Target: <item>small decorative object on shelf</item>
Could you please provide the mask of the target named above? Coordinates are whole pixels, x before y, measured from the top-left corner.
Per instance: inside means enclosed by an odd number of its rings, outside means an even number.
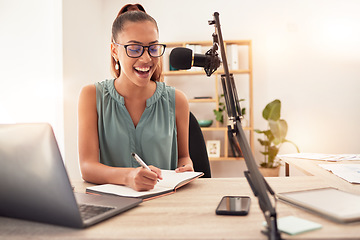
[[[218,140],[209,140],[207,141],[206,142],[206,143],[208,154],[209,157],[218,158],[220,157],[220,141]]]
[[[210,96],[196,96],[198,97],[194,97],[194,99],[212,99],[212,97]]]
[[[213,121],[214,120],[198,120],[198,122],[201,128],[202,127],[210,127],[212,125]]]

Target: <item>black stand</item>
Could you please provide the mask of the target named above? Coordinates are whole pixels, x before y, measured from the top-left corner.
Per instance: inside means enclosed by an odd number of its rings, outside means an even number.
[[[209,25],[215,25],[215,32],[213,35],[213,50],[216,50],[219,43],[221,52],[223,66],[225,74],[221,75],[221,79],[229,121],[228,128],[228,134],[232,139],[229,140],[234,143],[237,149],[242,152],[248,169],[245,173],[245,175],[254,194],[258,199],[260,207],[267,223],[267,230],[262,232],[268,236],[268,239],[282,239],[277,227],[277,222],[276,211],[271,202],[268,194],[274,195],[274,193],[258,169],[258,167],[250,148],[241,125],[241,109],[239,103],[233,75],[229,73],[224,44],[221,31],[219,17],[219,13],[215,12],[214,15],[214,20],[209,20]]]

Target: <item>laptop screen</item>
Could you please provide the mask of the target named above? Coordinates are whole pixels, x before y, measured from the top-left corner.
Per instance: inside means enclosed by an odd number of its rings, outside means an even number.
[[[1,194],[0,205],[0,215],[23,219],[39,221],[56,224],[67,222],[71,225],[80,225],[82,224],[76,202],[63,162],[53,131],[50,125],[45,123],[27,123],[25,124],[6,124],[0,125],[0,190]]]

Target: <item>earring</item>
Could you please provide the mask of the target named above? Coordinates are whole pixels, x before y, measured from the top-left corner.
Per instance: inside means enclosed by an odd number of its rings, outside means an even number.
[[[119,70],[119,63],[120,62],[116,61],[115,68],[117,70]]]
[[[119,70],[119,62],[113,55],[113,58],[115,62],[115,70]]]

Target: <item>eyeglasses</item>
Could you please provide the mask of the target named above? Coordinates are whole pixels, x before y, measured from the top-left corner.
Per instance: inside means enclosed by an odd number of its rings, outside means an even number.
[[[137,44],[129,44],[127,45],[119,44],[115,42],[112,42],[116,45],[120,46],[124,46],[127,56],[131,58],[137,58],[142,56],[146,47],[148,50],[148,52],[151,57],[159,57],[163,55],[165,51],[166,45],[164,44],[152,44],[148,46],[144,46]]]

